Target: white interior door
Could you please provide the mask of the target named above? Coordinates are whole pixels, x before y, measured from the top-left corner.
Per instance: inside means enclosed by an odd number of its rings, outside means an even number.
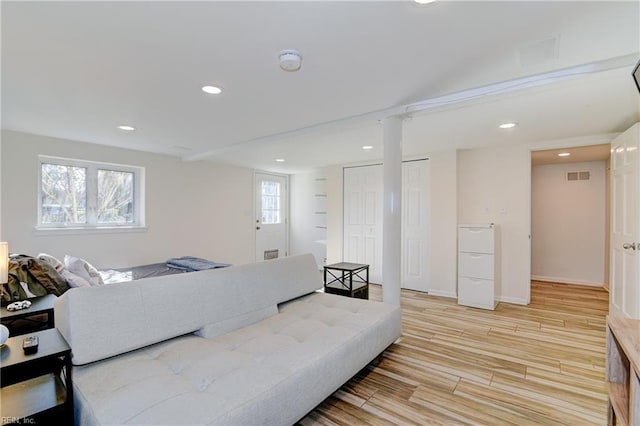
[[[611,181],[612,188],[611,233],[610,314],[632,318],[640,319],[640,284],[638,252],[640,241],[639,235],[640,225],[638,192],[640,188],[639,182],[640,178],[638,157],[640,145],[640,124],[636,124],[612,142],[611,167],[612,172]]]
[[[428,259],[429,237],[429,163],[427,159],[418,161],[411,161],[403,163],[402,192],[402,288],[428,292]]]
[[[369,264],[369,280],[373,283],[382,283],[382,205],[383,171],[381,164],[370,166],[344,168],[344,250],[343,261],[348,262]]]
[[[288,203],[287,176],[255,173],[255,260],[258,261],[287,256],[288,248]]]
[[[370,281],[374,283],[382,283],[382,211],[383,165],[373,165],[360,167],[344,168],[344,261],[370,265]],[[428,192],[429,184],[428,160],[403,162],[402,229],[402,287],[427,292],[428,288],[428,274],[429,196]]]

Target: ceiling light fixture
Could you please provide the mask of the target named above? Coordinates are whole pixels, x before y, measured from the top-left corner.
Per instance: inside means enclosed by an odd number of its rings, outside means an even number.
[[[513,128],[518,124],[514,122],[507,122],[509,123],[504,123],[499,125],[499,128],[502,129],[509,129]]]
[[[119,128],[117,129],[124,131],[130,132],[131,131],[135,131],[136,129],[135,127],[128,125],[121,125],[116,127]]]
[[[280,52],[278,57],[279,59],[280,68],[285,71],[289,72],[293,72],[298,71],[301,67],[302,55],[296,50],[291,49],[287,49]]]
[[[373,149],[373,146],[367,145],[361,147],[363,148],[361,149],[365,150],[369,150]]]
[[[571,155],[571,153],[567,152],[561,152],[563,153],[559,153],[558,156],[561,157],[567,157]]]
[[[222,92],[222,88],[215,86],[203,86],[202,89],[202,91],[208,94],[212,94],[214,95],[221,94]]]
[[[423,5],[431,3],[432,3],[436,0],[413,0],[414,2],[418,4]]]
[[[283,158],[276,158],[275,161],[278,162],[285,162],[285,159]]]

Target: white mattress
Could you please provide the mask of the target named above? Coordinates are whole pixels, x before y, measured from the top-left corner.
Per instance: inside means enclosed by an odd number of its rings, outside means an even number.
[[[192,334],[176,338],[106,360],[74,368],[74,385],[76,404],[76,423],[84,425],[101,424],[212,424],[235,425],[248,424],[289,425],[296,422],[355,374],[401,335],[400,309],[380,303],[317,292],[280,306],[279,313],[255,324],[212,339],[203,338]]]

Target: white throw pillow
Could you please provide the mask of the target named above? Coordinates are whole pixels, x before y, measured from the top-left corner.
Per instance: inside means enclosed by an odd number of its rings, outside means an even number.
[[[90,282],[80,276],[75,274],[67,269],[61,269],[60,274],[66,281],[68,285],[72,288],[87,287],[91,286]]]
[[[45,253],[41,253],[37,255],[38,259],[46,262],[52,266],[59,272],[63,269],[65,265],[60,260],[53,256],[49,255]]]
[[[89,282],[91,286],[100,285],[104,285],[103,281],[97,269],[83,259],[67,255],[65,255],[64,263],[67,269],[76,275],[84,279]]]

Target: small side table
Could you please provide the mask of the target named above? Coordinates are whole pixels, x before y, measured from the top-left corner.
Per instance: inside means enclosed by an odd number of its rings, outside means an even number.
[[[369,265],[346,262],[342,262],[324,266],[324,289],[325,293],[329,293],[364,299],[368,299],[369,271]]]
[[[27,299],[32,303],[30,307],[25,309],[14,311],[9,311],[6,306],[0,307],[0,320],[3,325],[7,326],[11,336],[16,336],[22,334],[53,328],[54,326],[54,304],[57,296],[48,293],[47,295],[39,297]],[[39,321],[36,317],[45,315],[47,317],[46,321]],[[19,324],[22,322],[26,322],[26,324]]]
[[[56,328],[29,334],[39,337],[39,346],[36,354],[25,355],[22,348],[22,342],[25,336],[10,337],[0,349],[0,379],[1,383],[0,396],[1,401],[0,414],[3,424],[56,424],[74,425],[74,419],[71,350],[66,341]]]

